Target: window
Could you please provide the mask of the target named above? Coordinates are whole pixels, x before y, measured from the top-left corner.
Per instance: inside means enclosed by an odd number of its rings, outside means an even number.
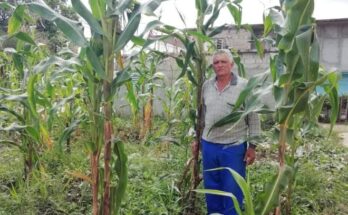
[[[229,48],[227,44],[225,39],[220,38],[216,38],[218,39],[214,39],[216,40],[214,41],[217,49],[227,49]]]

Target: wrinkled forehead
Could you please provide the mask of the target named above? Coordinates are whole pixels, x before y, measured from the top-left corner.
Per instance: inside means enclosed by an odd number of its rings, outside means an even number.
[[[232,63],[232,61],[227,54],[223,53],[218,53],[217,55],[216,53],[213,57],[213,62],[218,61],[222,61],[220,60],[226,61]]]

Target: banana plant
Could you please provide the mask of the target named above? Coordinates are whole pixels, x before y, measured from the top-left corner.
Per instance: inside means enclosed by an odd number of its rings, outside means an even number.
[[[237,104],[232,111],[230,115],[217,122],[213,127],[224,125],[231,123],[233,128],[234,123],[240,120],[248,113],[252,111],[262,113],[274,110],[278,129],[274,136],[278,137],[279,155],[279,170],[277,174],[279,178],[281,173],[290,168],[288,177],[293,178],[294,167],[286,155],[288,144],[294,144],[294,139],[301,129],[309,125],[316,124],[325,98],[327,95],[332,106],[331,123],[331,132],[333,126],[336,121],[338,112],[338,102],[337,83],[338,77],[335,72],[327,72],[319,68],[319,45],[316,33],[316,28],[315,21],[312,17],[314,6],[314,0],[285,0],[281,2],[282,10],[275,8],[271,8],[264,23],[264,35],[269,35],[272,30],[276,38],[274,39],[278,53],[270,58],[270,68],[268,72],[273,84],[266,81],[267,75],[260,79],[255,77],[249,80],[248,84],[238,99]],[[261,196],[260,204],[256,207],[256,214],[268,214],[270,210],[277,207],[275,214],[280,214],[279,199],[280,191],[275,199],[272,190],[280,190],[275,185],[273,189],[266,189],[271,186],[266,184],[264,193]],[[262,94],[266,93],[272,90],[275,103],[275,109],[264,106],[260,98]],[[291,214],[290,192],[288,192],[286,207],[286,214]],[[322,95],[318,95],[316,92],[316,86],[322,86],[325,90],[326,95]],[[287,185],[288,189],[292,189],[293,180],[289,180]],[[244,105],[244,110],[240,111],[241,105]]]
[[[87,89],[87,101],[90,105],[89,119],[91,122],[91,133],[93,136],[93,141],[88,145],[90,150],[91,173],[93,208],[93,214],[116,214],[119,212],[122,200],[126,190],[127,180],[127,158],[122,143],[114,136],[112,126],[112,109],[113,97],[117,88],[122,84],[129,80],[129,75],[123,65],[121,51],[136,33],[143,15],[153,15],[154,10],[159,6],[162,0],[151,0],[141,5],[130,0],[114,1],[116,0],[89,0],[90,11],[80,0],[72,0],[71,2],[74,9],[87,23],[90,29],[92,37],[89,41],[85,37],[81,28],[77,22],[69,19],[56,12],[47,6],[44,2],[40,1],[25,4],[18,6],[28,8],[31,13],[34,13],[47,20],[55,23],[58,29],[62,31],[68,39],[81,48],[80,58],[84,63],[80,68],[86,81]],[[104,161],[104,165],[100,164],[101,157]],[[110,183],[115,179],[119,183]],[[119,71],[115,76],[115,70]]]

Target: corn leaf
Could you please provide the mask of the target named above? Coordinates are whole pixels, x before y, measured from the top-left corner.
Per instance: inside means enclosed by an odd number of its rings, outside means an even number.
[[[102,63],[100,61],[98,57],[91,47],[87,47],[86,50],[86,55],[88,60],[96,72],[99,77],[105,80],[107,79],[104,67]]]
[[[11,36],[16,38],[18,39],[28,43],[32,45],[36,46],[36,44],[34,40],[26,33],[22,32],[19,32]]]
[[[119,37],[115,46],[115,52],[119,52],[122,48],[123,49],[126,44],[131,40],[139,26],[141,18],[141,14],[140,13],[136,13],[138,14],[135,14],[127,24],[127,25]]]
[[[111,194],[112,202],[112,206],[114,214],[118,214],[119,211],[121,206],[122,200],[123,199],[125,195],[128,182],[128,166],[127,168],[128,159],[125,151],[123,142],[118,140],[117,140],[113,142],[113,150],[114,156],[115,154],[117,158],[115,166],[115,171],[119,180],[117,186],[112,189],[112,196]]]
[[[227,3],[227,7],[229,11],[232,16],[237,27],[238,29],[241,25],[242,21],[242,8],[238,5],[229,3],[228,5]]]
[[[259,201],[256,206],[255,211],[256,214],[261,215],[265,215],[269,213],[272,209],[278,206],[279,202],[279,197],[280,193],[284,190],[287,185],[289,180],[292,176],[293,172],[292,168],[288,166],[282,166],[284,167],[280,167],[279,171],[276,176],[275,176],[271,182],[265,184],[264,190],[260,195]]]
[[[103,34],[103,30],[101,26],[98,21],[92,14],[85,6],[80,0],[72,0],[71,2],[74,9],[82,18],[86,20],[90,27],[92,31],[101,35]]]
[[[232,199],[235,209],[238,214],[239,215],[243,215],[242,211],[241,211],[237,198],[231,193],[223,191],[210,189],[195,189],[194,191],[198,193],[208,194],[224,196],[229,197]]]
[[[229,171],[238,185],[241,189],[242,190],[245,202],[245,213],[249,215],[253,215],[255,214],[252,200],[249,186],[248,185],[244,178],[240,175],[234,170],[228,167],[219,167],[221,168],[216,168],[207,170],[205,171],[210,171],[225,170]]]
[[[66,35],[68,39],[75,43],[77,45],[83,47],[87,46],[87,41],[84,36],[82,30],[77,24],[76,22],[67,18],[62,16],[50,8],[44,3],[43,2],[41,3],[28,3],[27,5],[30,11],[50,21],[55,22],[55,23],[60,30]]]
[[[62,150],[62,146],[63,142],[67,141],[68,139],[71,135],[78,127],[79,123],[80,125],[80,120],[76,120],[72,122],[69,126],[64,129],[62,134],[60,135],[59,139],[58,144]]]
[[[10,109],[7,107],[1,104],[0,105],[0,111],[6,112],[9,113],[17,118],[21,123],[25,123],[25,121],[23,117],[14,110]]]
[[[15,10],[10,18],[8,22],[8,34],[13,34],[17,32],[21,26],[21,25],[23,21],[23,16],[25,9],[26,8],[22,5],[19,5]]]

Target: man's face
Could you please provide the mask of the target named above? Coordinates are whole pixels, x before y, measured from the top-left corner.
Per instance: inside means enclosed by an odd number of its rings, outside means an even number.
[[[232,67],[233,67],[233,61],[232,63],[226,54],[217,54],[219,55],[215,55],[213,59],[213,68],[215,73],[217,77],[221,77],[230,75]]]

